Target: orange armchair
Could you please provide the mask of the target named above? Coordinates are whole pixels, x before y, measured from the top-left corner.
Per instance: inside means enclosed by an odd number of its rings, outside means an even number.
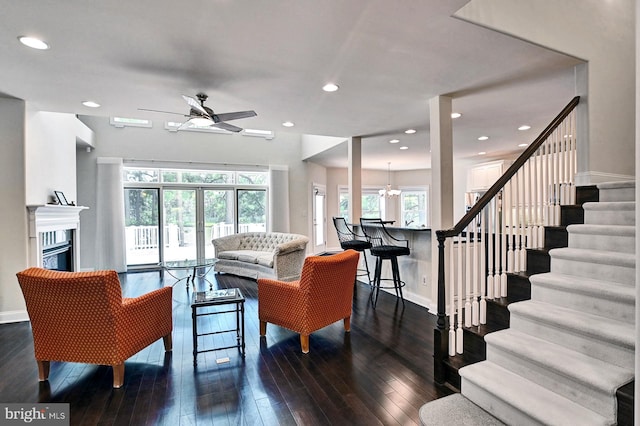
[[[109,365],[113,366],[113,388],[120,388],[124,381],[124,361],[158,339],[163,338],[165,350],[170,352],[172,344],[172,287],[158,289],[136,298],[123,298],[119,279],[116,271],[76,272],[62,272],[36,268],[30,268],[17,274],[18,280],[24,296],[33,332],[35,356],[38,365],[39,381],[48,380],[50,361],[59,361]]]
[[[342,319],[346,332],[350,331],[350,321],[352,310],[353,290],[359,258],[359,253],[353,250],[348,250],[341,253],[329,256],[310,256],[305,259],[299,281],[286,282],[269,279],[258,279],[258,309],[260,325],[260,335],[265,337],[267,323],[272,323],[289,329],[299,333],[303,353],[309,353],[309,335],[315,331]]]

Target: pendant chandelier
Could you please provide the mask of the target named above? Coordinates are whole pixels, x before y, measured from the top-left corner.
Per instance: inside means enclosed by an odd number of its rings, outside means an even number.
[[[401,190],[397,189],[391,189],[390,178],[390,161],[388,164],[388,183],[384,189],[380,189],[379,191],[380,197],[385,197],[389,198],[398,196],[401,194]]]

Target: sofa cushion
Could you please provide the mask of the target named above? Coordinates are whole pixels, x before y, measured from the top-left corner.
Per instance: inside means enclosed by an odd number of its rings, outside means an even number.
[[[241,254],[245,252],[242,250],[233,250],[235,251],[228,250],[230,251],[225,251],[218,253],[217,254],[217,258],[220,259],[237,260],[240,253]]]
[[[260,253],[257,257],[257,263],[260,265],[272,268],[274,264],[274,258],[273,253],[269,252],[260,252]]]
[[[258,263],[258,257],[262,252],[255,251],[249,250],[244,250],[238,254],[237,260],[242,262],[251,263]]]

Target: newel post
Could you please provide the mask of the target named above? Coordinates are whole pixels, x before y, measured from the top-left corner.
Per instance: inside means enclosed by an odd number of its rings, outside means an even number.
[[[446,378],[444,363],[445,358],[448,356],[448,336],[446,316],[446,304],[445,275],[445,246],[446,236],[444,231],[436,231],[438,246],[438,279],[437,322],[437,326],[434,332],[434,378],[436,383],[443,384]]]

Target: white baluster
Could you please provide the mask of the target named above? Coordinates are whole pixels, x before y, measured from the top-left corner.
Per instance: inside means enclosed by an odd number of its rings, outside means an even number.
[[[510,188],[511,186],[511,181],[508,181],[503,189],[503,217],[504,221],[503,240],[503,258],[499,289],[493,294],[497,297],[505,297],[507,285],[507,272],[511,272],[510,268],[512,268],[513,262],[513,241],[511,232],[512,212]]]
[[[537,214],[537,190],[539,183],[536,179],[537,177],[537,158],[535,153],[529,160],[529,185],[528,185],[530,197],[529,198],[529,210],[530,212],[529,227],[531,238],[528,242],[528,248],[538,248],[538,232],[537,225],[538,227]]]
[[[478,300],[479,294],[479,286],[478,279],[480,273],[478,263],[479,246],[481,237],[478,234],[478,222],[477,224],[478,216],[472,220],[473,238],[473,251],[472,249],[473,257],[473,282],[472,305],[472,325],[476,326],[479,325],[479,304]]]
[[[564,143],[568,135],[566,125],[566,119],[559,125],[561,134],[557,144],[558,162],[558,189],[559,205],[563,205],[567,203],[564,198]]]
[[[513,227],[513,217],[512,196],[511,191],[512,183],[513,179],[506,183],[505,188],[505,201],[504,203],[506,224],[507,238],[506,245],[507,243],[507,255],[506,272],[514,272],[514,250]]]
[[[463,268],[462,263],[463,253],[462,240],[460,236],[457,236],[457,246],[458,250],[457,263],[457,317],[456,342],[456,353],[463,354],[463,330],[462,326],[463,310]]]
[[[472,243],[470,226],[467,226],[466,238],[465,245],[465,300],[464,319],[464,323],[465,327],[471,327],[471,291],[472,282],[471,259],[471,245]]]
[[[520,264],[521,234],[520,223],[521,219],[520,214],[521,209],[520,208],[520,171],[513,176],[512,194],[515,207],[515,217],[512,226],[514,233],[514,260],[513,267],[509,272],[516,272],[520,271]]]
[[[455,356],[456,352],[456,343],[455,320],[456,307],[455,306],[455,270],[454,247],[454,241],[452,237],[448,242],[449,246],[449,278],[446,282],[451,283],[448,285],[449,297],[449,327],[448,350],[449,356]]]
[[[495,229],[495,204],[496,196],[489,202],[489,212],[487,226],[487,231],[488,239],[487,243],[488,259],[488,271],[486,281],[486,297],[489,299],[493,299],[494,289],[493,290],[494,280],[494,260],[495,240],[496,236]]]
[[[576,123],[575,118],[576,118],[575,111],[571,112],[572,132],[573,136],[571,139],[571,168],[570,177],[572,186],[571,197],[571,204],[575,204],[576,200],[575,175],[577,172],[577,143],[576,126],[575,128]]]
[[[486,303],[486,290],[485,279],[486,275],[485,250],[487,240],[485,239],[491,236],[484,232],[487,220],[487,216],[485,213],[488,207],[486,207],[481,211],[480,218],[480,225],[481,223],[480,232],[480,274],[481,284],[480,293],[479,320],[479,324],[486,324],[486,311],[487,307]]]
[[[543,212],[544,206],[544,193],[543,189],[544,185],[543,181],[542,162],[542,150],[538,149],[536,156],[536,165],[534,178],[536,190],[536,217],[537,243],[536,247],[539,248],[544,247],[544,216]]]
[[[519,267],[518,271],[526,271],[526,263],[527,231],[528,227],[527,222],[527,211],[526,202],[527,198],[526,189],[526,168],[524,168],[517,174],[520,174],[521,188],[520,187],[521,211],[521,216],[519,216],[519,257]]]
[[[554,142],[553,151],[553,186],[554,190],[553,205],[553,226],[558,226],[560,223],[560,171],[559,173],[560,165],[560,154],[559,147],[560,141],[563,135],[559,128],[555,132],[556,137]]]

